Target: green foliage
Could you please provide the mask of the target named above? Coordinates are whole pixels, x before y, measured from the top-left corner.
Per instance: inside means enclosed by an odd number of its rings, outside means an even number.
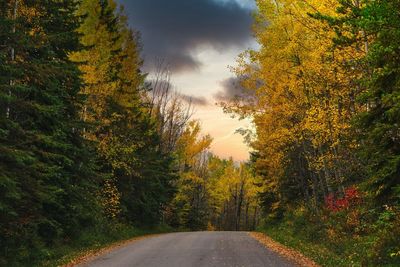
[[[95,228],[83,233],[77,238],[67,243],[59,244],[57,246],[47,250],[47,255],[36,264],[27,264],[27,266],[61,266],[69,263],[75,259],[88,253],[97,251],[101,249],[122,241],[132,239],[132,238],[151,234],[167,233],[173,231],[170,227],[163,225],[155,227],[139,228],[116,222],[111,225],[107,223],[103,225],[99,225]]]
[[[387,1],[365,1],[340,1],[337,11],[337,16],[316,16],[328,22],[331,27],[335,29],[336,37],[334,38],[336,49],[341,50],[352,46],[364,50],[363,56],[355,60],[346,62],[351,68],[349,75],[359,72],[356,82],[360,90],[358,101],[362,108],[353,118],[353,124],[355,135],[361,145],[358,150],[359,154],[368,172],[365,184],[369,186],[370,193],[376,196],[380,203],[390,200],[398,201],[398,178],[400,174],[400,143],[398,139],[400,111],[399,103],[400,85],[399,58],[400,52],[397,45],[400,39],[400,17],[397,11],[399,4],[399,0]]]
[[[317,253],[309,252],[325,265],[351,266],[356,265],[398,265],[399,240],[395,238],[400,220],[398,215],[400,184],[400,71],[400,25],[399,0],[342,0],[338,1],[322,0],[297,1],[287,0],[270,1],[258,0],[253,30],[261,49],[244,52],[238,59],[238,66],[234,70],[244,87],[255,97],[245,101],[234,101],[224,104],[225,110],[252,119],[255,126],[256,134],[250,143],[256,152],[255,165],[256,173],[262,177],[262,190],[259,196],[264,215],[282,227],[270,232],[283,240],[292,240],[297,248],[301,248],[299,240],[306,242]],[[291,214],[300,210],[301,214]]]
[[[199,121],[191,121],[189,123],[177,142],[177,151],[179,174],[179,178],[176,182],[176,193],[169,206],[167,216],[167,220],[175,227],[184,228],[194,230],[204,230],[207,228],[208,216],[208,195],[207,182],[209,175],[207,170],[208,158],[210,155],[208,151],[212,141],[211,136],[201,136],[201,127]]]
[[[231,160],[222,160],[208,152],[212,137],[202,136],[199,122],[189,122],[191,110],[182,106],[182,99],[169,93],[169,83],[157,79],[152,94],[147,91],[140,55],[139,34],[128,27],[127,18],[113,0],[51,1],[12,0],[0,2],[0,265],[33,265],[44,261],[51,265],[54,259],[86,247],[100,246],[141,233],[131,226],[157,225],[166,221],[176,227],[187,229],[253,229],[258,223],[261,207],[267,219],[266,231],[279,240],[298,248],[327,266],[378,265],[400,265],[399,237],[400,233],[400,133],[400,29],[399,0],[329,1],[257,1],[259,11],[256,16],[255,35],[261,46],[260,51],[250,51],[241,56],[236,72],[242,79],[242,85],[252,91],[253,99],[225,104],[225,109],[253,119],[257,133],[247,140],[255,150],[250,164],[237,165]],[[361,197],[354,201],[346,195],[351,185],[358,185]],[[168,80],[168,71],[161,71],[156,77]]]
[[[76,2],[9,1],[5,5],[3,0],[0,16],[6,27],[1,27],[2,45],[0,51],[1,64],[0,69],[0,104],[1,108],[0,117],[0,195],[0,264],[23,262],[34,261],[46,255],[48,247],[66,238],[75,238],[84,230],[96,223],[101,210],[95,199],[95,193],[98,188],[98,177],[93,160],[93,153],[81,136],[83,127],[78,115],[81,99],[79,93],[81,85],[80,73],[77,67],[68,60],[68,54],[79,47],[77,35],[74,31],[78,24],[78,20],[73,13],[76,7]]]
[[[158,121],[150,115],[148,100],[143,89],[145,76],[140,72],[141,62],[137,33],[127,27],[127,18],[116,10],[115,1],[86,0],[82,1],[18,1],[0,1],[0,3],[0,161],[0,265],[33,265],[40,261],[60,256],[61,250],[53,249],[66,247],[66,253],[76,244],[82,247],[91,246],[98,239],[101,244],[124,237],[112,228],[123,223],[121,230],[132,227],[127,225],[157,225],[161,222],[163,209],[174,193],[173,181],[176,177],[174,157],[170,152],[161,152],[161,139],[157,129]]]
[[[400,141],[398,137],[400,117],[400,61],[400,51],[398,45],[400,38],[400,17],[398,13],[399,0],[392,1],[369,1],[361,10],[361,16],[355,22],[362,31],[373,40],[369,48],[365,61],[368,66],[369,72],[363,79],[367,90],[359,97],[362,103],[369,105],[369,109],[358,116],[357,125],[362,131],[362,139],[365,143],[362,156],[367,160],[370,171],[370,177],[369,182],[373,194],[382,199],[395,198],[399,201],[400,195],[396,191],[399,186],[400,166]]]
[[[243,163],[238,166],[232,159],[228,160],[222,159],[204,150],[209,143],[206,137],[200,138],[189,129],[180,141],[181,149],[184,151],[182,161],[186,162],[177,182],[177,191],[173,200],[168,207],[166,214],[167,222],[176,228],[195,230],[250,230],[255,228],[258,223],[260,213],[257,194],[259,189],[257,178],[252,169],[250,164]],[[188,138],[188,134],[193,138]]]
[[[117,13],[115,1],[84,0],[76,14],[83,19],[78,31],[81,35],[80,39],[83,49],[72,54],[70,58],[74,61],[79,63],[85,83],[82,93],[87,96],[84,104],[82,118],[93,126],[85,132],[86,138],[93,141],[98,151],[97,163],[101,166],[102,171],[112,178],[118,192],[114,192],[119,196],[119,217],[134,224],[157,224],[161,219],[162,207],[171,199],[173,189],[171,182],[175,177],[172,155],[161,151],[159,147],[162,141],[157,130],[158,122],[151,117],[148,107],[147,99],[143,97],[144,91],[144,76],[140,70],[142,63],[139,54],[138,34],[127,27],[127,18],[121,13]]]
[[[273,220],[269,219],[265,220],[259,230],[266,233],[274,239],[279,242],[300,251],[323,266],[398,266],[400,262],[400,257],[398,256],[399,246],[398,237],[399,225],[396,216],[399,216],[398,210],[392,207],[387,207],[383,210],[368,209],[365,205],[354,209],[334,214],[330,214],[326,213],[318,215],[312,215],[305,210],[301,209],[286,213],[284,218],[279,220]]]

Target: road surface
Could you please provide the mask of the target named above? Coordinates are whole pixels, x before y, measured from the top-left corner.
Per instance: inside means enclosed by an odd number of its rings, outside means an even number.
[[[199,267],[205,266],[225,267],[293,267],[295,265],[277,254],[267,249],[257,241],[244,232],[190,232],[188,233],[173,233],[146,238],[132,243],[100,256],[90,262],[79,266],[102,267]]]

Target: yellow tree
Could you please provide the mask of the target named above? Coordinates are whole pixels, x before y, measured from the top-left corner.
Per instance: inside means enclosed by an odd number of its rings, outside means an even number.
[[[214,155],[210,160],[208,165],[209,177],[207,181],[207,185],[209,198],[210,214],[210,224],[219,229],[230,230],[247,230],[255,228],[258,215],[258,197],[259,189],[257,176],[251,170],[249,164],[245,163],[235,163],[232,159],[226,160],[222,160]]]
[[[355,110],[355,93],[351,83],[352,77],[347,76],[345,62],[350,60],[349,55],[357,58],[361,52],[353,48],[336,52],[332,39],[335,34],[326,22],[316,19],[316,15],[323,13],[334,16],[337,5],[336,1],[290,0],[269,1],[257,0],[258,10],[254,27],[255,35],[261,46],[260,51],[248,51],[240,56],[238,61],[239,65],[235,70],[237,75],[242,78],[242,85],[255,93],[255,99],[248,105],[235,102],[226,104],[227,110],[251,117],[256,127],[257,137],[251,144],[258,153],[257,168],[265,178],[265,190],[273,195],[269,205],[275,210],[288,201],[282,194],[282,187],[294,186],[299,189],[292,192],[297,197],[301,197],[310,205],[317,206],[328,192],[339,188],[344,182],[349,170],[342,167],[343,163],[351,157],[352,142],[348,131],[351,117]],[[301,196],[296,192],[302,192]]]
[[[180,176],[176,184],[177,192],[171,204],[170,209],[172,212],[169,219],[173,225],[186,227],[194,230],[199,229],[205,229],[207,221],[206,218],[208,214],[208,208],[207,204],[208,194],[206,185],[208,176],[207,169],[209,154],[208,150],[213,139],[208,135],[202,136],[200,123],[197,121],[190,121],[188,125],[180,137],[177,143],[177,152],[178,164],[180,171]]]
[[[145,76],[140,70],[142,63],[138,38],[139,34],[128,27],[127,19],[122,10],[118,13],[116,2],[112,0],[103,1],[95,0],[83,0],[76,14],[83,19],[78,31],[83,49],[70,55],[71,60],[79,63],[84,85],[81,92],[85,99],[82,115],[83,120],[90,125],[83,135],[96,145],[98,156],[97,160],[106,176],[102,196],[109,196],[113,195],[113,199],[105,199],[103,202],[118,205],[125,205],[122,209],[113,206],[105,210],[121,210],[125,212],[125,216],[133,220],[137,219],[143,221],[144,217],[138,218],[139,213],[148,212],[147,220],[154,216],[160,216],[161,202],[167,201],[171,185],[168,180],[173,178],[171,154],[160,150],[160,139],[156,129],[155,118],[151,117],[150,112],[143,88]],[[165,169],[163,175],[158,174],[160,168]],[[158,191],[160,195],[153,193]]]

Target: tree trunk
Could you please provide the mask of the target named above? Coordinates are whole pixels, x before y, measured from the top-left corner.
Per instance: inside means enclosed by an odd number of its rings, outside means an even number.
[[[14,1],[13,14],[13,18],[12,16],[13,21],[13,25],[12,32],[14,36],[16,32],[16,22],[18,7],[18,0],[16,0]],[[15,60],[15,48],[12,46],[10,49],[11,62],[14,62]],[[11,89],[14,85],[15,83],[13,79],[10,79],[9,85],[10,85],[8,92],[9,97],[11,98],[12,93]],[[10,116],[11,109],[10,104],[9,104],[6,109],[6,117],[9,118]],[[12,37],[15,38],[15,36]]]
[[[252,230],[255,230],[257,225],[257,216],[258,208],[256,205],[255,208],[253,216],[253,225]]]
[[[244,191],[244,181],[242,181],[240,185],[240,189],[238,199],[237,205],[236,220],[236,224],[235,226],[237,232],[238,230],[239,232],[240,228],[241,210],[243,201]]]
[[[246,202],[245,217],[245,230],[248,230],[249,229],[248,220],[249,222],[248,217],[249,206],[250,202],[249,204],[249,200],[248,198]]]

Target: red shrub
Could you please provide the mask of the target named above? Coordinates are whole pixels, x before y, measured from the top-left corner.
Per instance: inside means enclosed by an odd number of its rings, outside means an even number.
[[[353,186],[349,187],[344,190],[344,194],[342,197],[338,197],[333,193],[328,194],[328,195],[325,199],[325,204],[328,210],[335,212],[341,211],[349,208],[352,206],[359,204],[361,200],[361,196],[357,188]]]

